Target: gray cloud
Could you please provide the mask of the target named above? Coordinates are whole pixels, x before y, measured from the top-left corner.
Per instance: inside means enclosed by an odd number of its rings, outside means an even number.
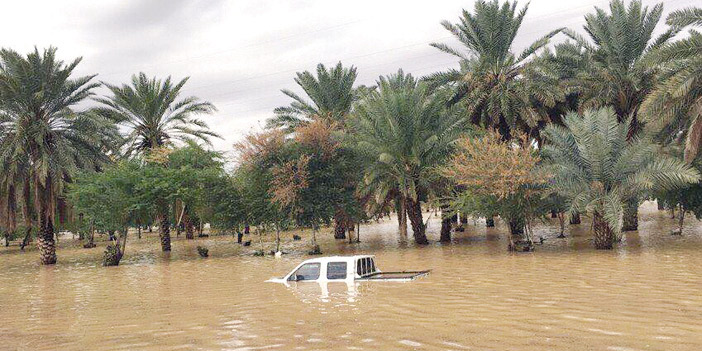
[[[455,59],[428,46],[433,41],[452,43],[450,36],[439,24],[442,19],[456,21],[462,8],[472,8],[471,1],[460,0],[424,1],[394,1],[360,0],[353,2],[318,0],[293,1],[285,0],[199,0],[76,0],[69,2],[31,0],[5,4],[0,29],[0,42],[19,51],[51,45],[59,47],[59,55],[67,61],[79,55],[85,57],[76,74],[100,73],[98,79],[116,83],[126,82],[132,74],[141,71],[161,77],[172,75],[174,79],[191,76],[185,92],[213,102],[220,110],[214,115],[206,118],[211,127],[226,138],[214,141],[217,149],[230,150],[231,144],[249,130],[259,128],[275,107],[289,103],[279,90],[285,88],[297,90],[293,80],[294,72],[314,69],[317,63],[334,64],[340,60],[346,65],[355,65],[359,72],[359,84],[373,84],[379,75],[394,72],[399,68],[419,76],[456,65]],[[594,6],[607,7],[608,0],[531,0],[530,8],[516,43],[517,51],[556,27],[565,26],[581,31],[584,14],[592,11]],[[665,0],[666,12],[699,4],[694,0]],[[657,1],[644,0],[649,6]]]

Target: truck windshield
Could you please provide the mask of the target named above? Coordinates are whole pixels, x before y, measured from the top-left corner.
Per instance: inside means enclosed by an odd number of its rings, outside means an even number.
[[[288,280],[291,281],[316,280],[319,278],[320,272],[320,263],[307,263],[300,267],[295,273],[290,276]]]

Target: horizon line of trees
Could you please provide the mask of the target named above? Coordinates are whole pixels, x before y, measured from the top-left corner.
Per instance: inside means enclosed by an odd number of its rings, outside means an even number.
[[[128,228],[158,225],[162,251],[171,250],[171,228],[184,229],[189,240],[204,223],[234,232],[245,226],[277,230],[276,251],[280,251],[280,231],[293,226],[313,229],[312,253],[320,253],[315,237],[323,225],[334,225],[334,238],[345,239],[361,222],[396,211],[400,235],[407,235],[408,221],[416,244],[428,244],[423,208],[438,208],[442,211],[441,241],[450,243],[453,218],[458,214],[484,218],[489,226],[497,216],[508,222],[510,250],[533,249],[533,224],[551,211],[563,221],[587,216],[592,219],[595,248],[610,249],[621,237],[621,232],[638,228],[637,209],[644,199],[655,198],[684,214],[702,215],[697,154],[702,142],[702,53],[702,8],[690,8],[670,13],[661,32],[663,4],[646,7],[639,1],[612,0],[608,9],[597,8],[585,16],[585,36],[567,28],[554,29],[517,54],[512,49],[529,5],[519,8],[516,1],[477,0],[472,11],[463,10],[457,22],[443,21],[442,25],[458,40],[458,48],[436,42],[430,45],[457,58],[458,67],[419,78],[402,71],[379,77],[373,86],[356,85],[357,69],[340,64],[297,73],[295,81],[305,94],[282,90],[293,102],[275,109],[264,131],[249,134],[233,146],[239,156],[234,171],[226,171],[222,154],[211,150],[210,138],[219,138],[200,117],[217,111],[214,105],[193,96],[180,96],[188,78],[177,81],[136,74],[128,84],[116,85],[94,81],[95,75],[75,78],[71,75],[81,58],[66,63],[56,58],[56,47],[23,55],[9,49],[0,49],[0,227],[7,239],[24,236],[23,246],[35,235],[42,264],[56,263],[56,228],[67,225],[91,239],[95,230],[110,233],[111,242],[105,254],[105,265],[118,264],[125,251]],[[78,110],[77,105],[92,99],[96,106]],[[96,97],[94,89],[105,86],[109,94]],[[554,46],[551,42],[557,36],[565,38]]]

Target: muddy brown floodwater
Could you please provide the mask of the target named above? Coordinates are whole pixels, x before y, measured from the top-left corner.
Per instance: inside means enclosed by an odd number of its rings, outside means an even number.
[[[363,226],[360,245],[336,242],[324,233],[322,247],[326,254],[372,253],[381,270],[432,269],[430,276],[410,283],[367,282],[353,285],[305,283],[289,286],[263,282],[273,276],[283,276],[306,256],[294,253],[279,259],[250,257],[250,249],[237,246],[229,236],[190,241],[175,240],[173,254],[162,256],[155,239],[130,240],[122,266],[105,268],[98,265],[102,248],[88,250],[69,245],[59,249],[59,263],[52,267],[39,267],[36,251],[19,254],[17,246],[0,250],[0,350],[482,350],[702,350],[702,227],[694,218],[687,222],[684,237],[670,236],[675,221],[649,203],[642,208],[639,233],[629,233],[614,251],[591,250],[587,223],[570,227],[568,239],[556,239],[556,225],[539,227],[537,234],[548,238],[534,253],[510,254],[505,251],[504,225],[485,230],[482,220],[456,236],[453,244],[416,247],[409,240],[397,238],[395,221]],[[195,245],[210,246],[210,259],[197,258]],[[430,239],[438,239],[438,219],[431,218]],[[297,242],[286,239],[288,249]]]

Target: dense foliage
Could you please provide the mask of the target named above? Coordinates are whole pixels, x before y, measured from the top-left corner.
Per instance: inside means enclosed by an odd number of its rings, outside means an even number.
[[[379,77],[373,86],[359,85],[357,67],[338,65],[297,73],[294,80],[301,93],[283,89],[291,103],[273,110],[265,129],[249,133],[234,145],[235,162],[227,163],[223,153],[213,151],[210,138],[218,137],[201,118],[216,111],[214,105],[195,96],[182,96],[187,78],[177,81],[136,74],[127,84],[94,83],[94,75],[74,78],[72,74],[81,59],[66,63],[57,59],[55,47],[22,55],[6,48],[0,51],[0,227],[7,241],[22,238],[22,249],[35,234],[42,263],[56,263],[56,228],[78,230],[91,248],[95,231],[111,238],[103,263],[117,265],[125,252],[128,233],[135,228],[140,239],[142,227],[158,226],[162,251],[171,250],[171,230],[184,231],[187,241],[209,224],[212,233],[234,233],[252,227],[258,235],[274,227],[277,236],[275,252],[281,252],[281,231],[291,228],[312,228],[312,253],[320,253],[316,240],[323,227],[334,225],[334,237],[341,240],[363,221],[396,212],[400,235],[407,235],[408,219],[416,244],[428,244],[426,209],[435,208],[442,210],[441,241],[450,243],[453,215],[505,219],[513,236],[531,246],[533,222],[549,211],[559,216],[563,235],[566,216],[591,216],[596,248],[612,248],[622,230],[636,229],[638,205],[642,199],[656,197],[670,207],[701,216],[698,151],[702,142],[702,34],[702,9],[690,8],[671,13],[663,25],[663,3],[647,7],[639,0],[612,0],[607,9],[596,8],[585,17],[584,36],[566,27],[553,29],[518,53],[513,49],[529,6],[520,7],[516,1],[477,0],[471,10],[463,10],[456,23],[445,21],[441,24],[460,42],[458,47],[437,43],[431,45],[457,58],[457,67],[418,79],[400,69],[396,73]],[[93,96],[99,85],[105,86],[106,96]],[[556,35],[564,38],[556,46],[550,43]],[[258,254],[265,253],[262,238]]]

